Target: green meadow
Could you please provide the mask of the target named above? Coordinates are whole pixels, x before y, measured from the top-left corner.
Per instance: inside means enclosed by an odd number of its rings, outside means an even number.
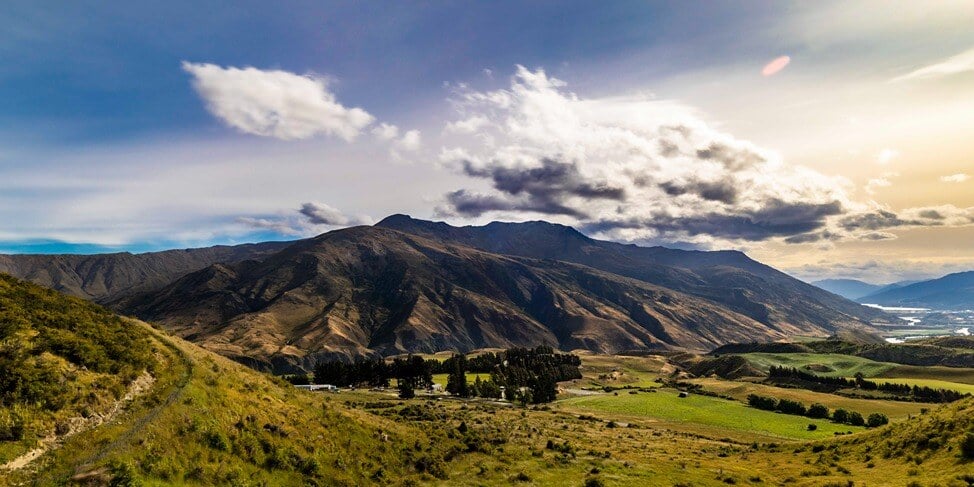
[[[654,419],[666,422],[692,424],[751,433],[762,436],[793,440],[808,440],[832,437],[836,433],[843,433],[863,429],[834,423],[824,420],[815,420],[800,416],[782,414],[751,408],[738,401],[693,394],[681,399],[675,389],[660,389],[659,392],[631,394],[626,393],[604,394],[566,399],[557,403],[560,408],[596,414],[611,414],[617,420],[634,419],[639,420]],[[814,431],[808,430],[808,424],[815,424],[818,428]]]
[[[742,355],[757,368],[766,371],[773,366],[791,367],[808,370],[823,376],[832,376],[851,377],[859,373],[866,377],[874,377],[898,367],[897,364],[873,361],[873,360],[848,355],[834,354],[802,353],[748,353]]]

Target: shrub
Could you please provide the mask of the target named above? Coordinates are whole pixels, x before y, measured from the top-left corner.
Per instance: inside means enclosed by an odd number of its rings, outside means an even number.
[[[865,425],[865,421],[863,417],[860,413],[856,412],[851,412],[849,415],[848,423],[854,426],[861,426]]]
[[[832,420],[837,423],[847,423],[849,420],[849,412],[843,409],[836,409],[832,414]]]
[[[824,405],[816,403],[810,406],[806,414],[808,417],[813,418],[824,419],[829,417],[829,409]]]
[[[885,414],[879,413],[873,413],[869,415],[867,421],[867,425],[869,428],[882,426],[888,424],[889,420]]]
[[[968,460],[974,460],[974,433],[968,433],[962,441],[960,449],[962,457]]]
[[[809,431],[816,431],[817,429],[817,425],[815,424],[808,424],[807,429]]]

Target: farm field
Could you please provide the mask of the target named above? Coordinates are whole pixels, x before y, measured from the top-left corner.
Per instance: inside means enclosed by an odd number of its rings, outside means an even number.
[[[800,353],[748,353],[742,355],[757,368],[766,371],[773,366],[793,367],[810,371],[822,376],[845,377],[851,377],[861,372],[865,377],[874,377],[898,367],[898,364],[879,362],[864,358],[847,355],[835,354]]]
[[[447,385],[448,379],[449,374],[433,374],[433,383],[444,387]],[[482,373],[467,373],[466,378],[468,383],[473,383],[478,376],[483,380],[490,380],[490,374]]]
[[[759,437],[793,440],[807,440],[831,437],[836,433],[863,430],[852,426],[835,424],[825,420],[815,420],[800,416],[782,414],[751,408],[738,401],[693,394],[681,399],[675,389],[664,388],[655,393],[630,394],[626,393],[596,395],[566,399],[555,403],[561,409],[598,415],[615,420],[655,420],[678,424],[691,424],[746,433]],[[808,431],[808,424],[818,425],[816,431]]]
[[[816,403],[827,405],[831,409],[841,408],[851,411],[857,411],[866,416],[870,413],[877,412],[885,414],[893,421],[902,420],[920,413],[922,409],[936,406],[927,404],[903,401],[860,399],[794,388],[783,388],[763,384],[707,378],[702,378],[688,381],[703,386],[705,390],[732,397],[740,401],[746,401],[748,394],[754,394],[782,399],[788,399],[801,402],[807,406]]]
[[[573,381],[573,386],[586,387],[623,387],[627,386],[640,388],[659,387],[658,378],[673,371],[673,367],[668,365],[664,357],[658,356],[610,356],[579,352],[582,359],[581,371],[583,376],[581,380]]]

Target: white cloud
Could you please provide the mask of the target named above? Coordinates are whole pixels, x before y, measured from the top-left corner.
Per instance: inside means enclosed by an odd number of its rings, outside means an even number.
[[[487,143],[477,134],[457,138],[457,143],[439,153],[461,173],[488,182],[493,190],[486,192],[466,188],[448,194],[439,210],[442,215],[468,216],[525,213],[577,225],[598,236],[629,241],[664,238],[707,244],[716,240],[762,240],[822,229],[831,217],[861,206],[848,198],[849,181],[824,175],[807,168],[785,164],[776,154],[722,132],[703,120],[696,110],[680,103],[643,96],[627,96],[587,99],[565,90],[565,82],[519,66],[509,89],[481,92],[460,89],[452,102],[464,119],[447,127],[460,127],[464,121],[476,120],[477,128],[496,134],[496,143]]]
[[[211,113],[228,125],[246,133],[288,140],[305,139],[321,134],[339,137],[347,141],[353,140],[362,130],[373,122],[374,117],[361,108],[348,108],[338,102],[334,94],[329,91],[327,82],[324,78],[307,75],[300,75],[280,70],[262,70],[251,67],[242,68],[220,66],[212,64],[183,62],[182,68],[193,76],[193,85]]]
[[[940,182],[951,183],[962,183],[972,178],[971,176],[965,173],[960,173],[956,174],[940,177]]]
[[[377,137],[383,140],[390,140],[394,139],[398,137],[399,131],[398,127],[394,125],[386,123],[382,123],[373,128],[372,133]]]
[[[938,78],[968,72],[974,71],[974,47],[937,63],[922,67],[904,75],[895,78],[890,81],[894,82]]]
[[[467,134],[474,133],[490,124],[490,119],[480,115],[448,123],[447,124],[444,130],[448,133],[456,133]]]
[[[870,179],[867,183],[864,189],[869,195],[874,195],[879,188],[888,187],[892,186],[891,178],[900,175],[895,172],[886,172],[881,177]]]
[[[412,151],[418,150],[421,146],[421,135],[419,130],[408,130],[396,144],[403,150]]]

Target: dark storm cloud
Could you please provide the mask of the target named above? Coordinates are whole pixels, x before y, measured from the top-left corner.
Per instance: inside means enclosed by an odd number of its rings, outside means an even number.
[[[841,214],[843,210],[842,205],[837,201],[823,204],[791,203],[775,199],[767,202],[762,208],[752,211],[744,211],[734,214],[718,213],[714,212],[698,216],[678,217],[667,215],[656,215],[652,218],[642,219],[603,220],[584,226],[586,230],[594,232],[630,228],[649,228],[666,233],[679,233],[692,236],[703,235],[752,241],[762,241],[770,238],[806,234],[825,228],[827,217]]]
[[[575,163],[563,163],[550,158],[540,160],[541,166],[527,169],[506,167],[498,165],[484,168],[475,167],[467,161],[463,161],[463,172],[469,176],[491,180],[492,186],[506,196],[502,197],[481,195],[462,190],[447,194],[447,202],[457,214],[470,215],[479,215],[487,211],[504,210],[527,211],[558,215],[584,216],[584,212],[567,206],[566,200],[573,197],[618,201],[624,201],[626,197],[625,189],[602,182],[587,182]]]
[[[763,157],[752,151],[745,148],[735,148],[725,144],[714,142],[704,149],[697,150],[696,154],[699,159],[704,160],[712,160],[720,162],[729,169],[734,171],[739,170],[759,164],[765,161]]]
[[[733,181],[727,179],[715,182],[695,180],[685,184],[680,184],[673,182],[667,182],[660,184],[660,188],[669,195],[674,196],[679,196],[685,194],[694,194],[705,200],[721,202],[727,204],[734,204],[737,200],[738,191]]]
[[[303,204],[299,210],[300,214],[304,215],[310,223],[324,225],[345,225],[351,223],[351,219],[344,215],[338,210],[322,203],[311,202]]]
[[[586,218],[584,214],[579,211],[552,201],[529,199],[521,201],[470,192],[461,189],[447,194],[446,199],[448,207],[439,209],[438,213],[442,215],[455,214],[465,216],[475,217],[491,211],[502,211],[535,212],[554,215],[566,215],[578,218]]]
[[[887,210],[877,210],[870,213],[855,214],[842,218],[839,222],[839,226],[844,229],[849,231],[868,230],[872,231],[905,226],[919,225],[923,225],[925,222],[904,219],[895,213]]]

